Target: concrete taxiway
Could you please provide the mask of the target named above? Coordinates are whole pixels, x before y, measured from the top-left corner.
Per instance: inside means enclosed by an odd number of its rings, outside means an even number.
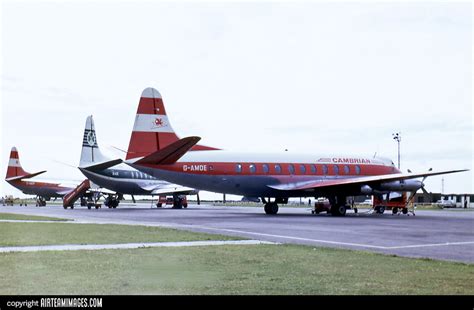
[[[270,216],[264,214],[263,207],[218,207],[206,205],[191,205],[186,209],[155,208],[148,203],[138,203],[136,204],[122,204],[116,209],[89,209],[82,207],[65,210],[59,206],[35,207],[22,207],[18,206],[0,207],[0,212],[36,215],[73,219],[77,223],[108,223],[137,225],[160,226],[203,232],[245,237],[258,240],[281,243],[290,243],[361,250],[412,257],[418,257],[474,263],[474,211],[452,210],[417,211],[416,216],[384,214],[370,214],[362,212],[355,214],[349,211],[345,217],[334,217],[326,214],[312,215],[308,208],[281,207],[278,215]]]

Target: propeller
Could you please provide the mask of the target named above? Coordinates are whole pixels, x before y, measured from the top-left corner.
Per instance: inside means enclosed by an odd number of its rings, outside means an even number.
[[[428,176],[424,176],[421,182],[421,188],[420,188],[424,194],[429,196],[431,195],[425,188],[424,182]],[[413,198],[417,191],[413,191],[410,196],[408,201],[409,201]],[[409,169],[407,169],[408,173],[412,173],[413,172]],[[434,169],[430,168],[429,167],[428,172],[430,172]]]

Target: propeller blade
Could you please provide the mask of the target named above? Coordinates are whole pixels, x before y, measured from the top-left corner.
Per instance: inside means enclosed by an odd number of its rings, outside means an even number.
[[[424,194],[429,195],[430,195],[423,186],[422,188],[421,186],[421,190],[422,190]]]

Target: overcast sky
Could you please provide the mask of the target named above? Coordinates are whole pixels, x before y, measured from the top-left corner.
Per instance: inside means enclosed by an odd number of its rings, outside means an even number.
[[[160,91],[173,127],[180,136],[197,135],[202,137],[202,143],[230,150],[260,152],[289,150],[294,153],[379,155],[397,160],[397,145],[391,134],[401,130],[402,169],[415,171],[473,168],[472,53],[472,8],[470,2],[452,3],[403,2],[399,3],[285,2],[228,2],[117,2],[97,1],[35,2],[1,1],[1,50],[1,132],[0,173],[5,176],[10,147],[17,146],[24,169],[28,171],[49,170],[41,179],[81,180],[84,176],[77,170],[56,161],[78,166],[85,119],[90,113],[94,116],[99,144],[105,153],[115,157],[123,155],[110,147],[127,148],[140,94],[145,87],[155,87]],[[445,192],[474,193],[472,172],[444,176]],[[428,191],[441,192],[441,177],[432,177],[425,182]],[[0,194],[20,195],[18,191],[2,180]]]

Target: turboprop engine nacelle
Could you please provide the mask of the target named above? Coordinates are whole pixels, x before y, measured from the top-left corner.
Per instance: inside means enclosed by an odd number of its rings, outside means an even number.
[[[367,185],[363,185],[361,188],[361,193],[366,195],[377,194],[384,194],[390,192],[414,192],[423,187],[424,185],[422,181],[414,180],[405,180],[401,181],[395,181],[382,183],[379,185],[371,187]]]

